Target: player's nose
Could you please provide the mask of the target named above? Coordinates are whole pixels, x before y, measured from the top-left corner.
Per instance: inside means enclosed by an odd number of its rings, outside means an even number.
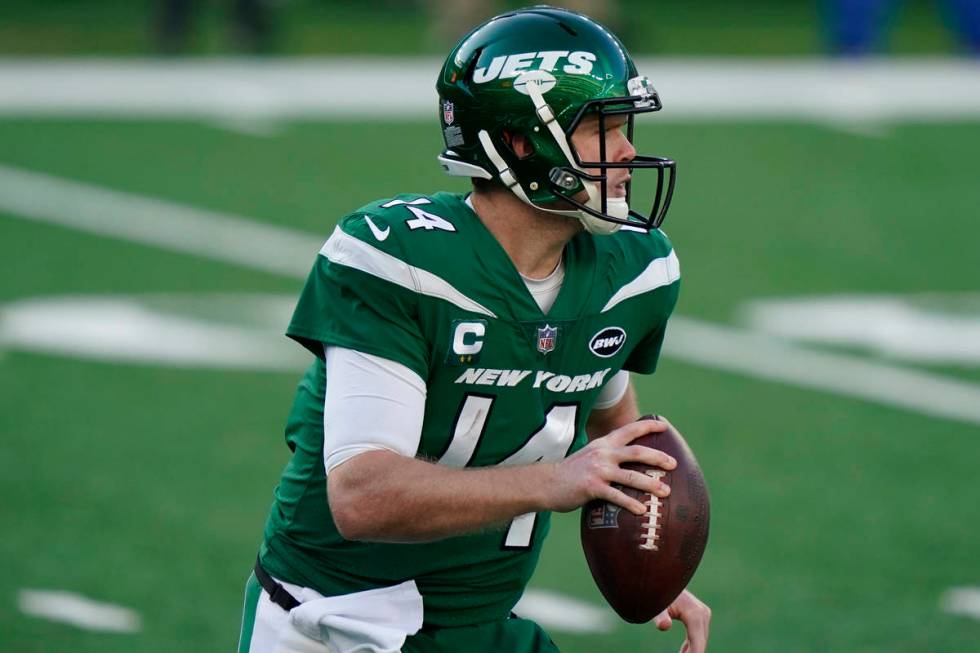
[[[616,136],[615,147],[613,151],[615,155],[614,161],[623,162],[630,161],[634,159],[637,153],[635,148],[623,131],[618,131]]]

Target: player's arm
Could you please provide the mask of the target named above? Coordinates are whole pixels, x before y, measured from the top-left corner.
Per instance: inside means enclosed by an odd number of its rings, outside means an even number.
[[[620,371],[610,382],[604,390],[597,405],[602,407],[594,408],[586,423],[586,431],[590,441],[603,436],[629,423],[637,421],[641,416],[639,410],[635,392],[630,381],[628,372]],[[624,388],[619,388],[616,384],[623,384]],[[613,394],[607,398],[602,395]]]
[[[667,486],[645,475],[620,468],[622,462],[639,462],[671,470],[677,463],[663,452],[629,444],[637,437],[664,429],[666,425],[651,420],[629,424],[593,442],[578,452],[558,463],[540,463],[522,466],[456,469],[382,450],[364,452],[332,470],[328,477],[328,497],[335,522],[342,535],[348,539],[397,542],[412,542],[433,540],[503,525],[518,515],[547,510],[570,511],[595,498],[602,498],[641,515],[646,506],[611,486],[615,482],[665,497],[669,492]]]
[[[520,514],[548,510],[570,511],[593,498],[603,498],[641,515],[646,506],[611,485],[615,483],[666,496],[670,489],[651,477],[620,468],[620,463],[634,461],[671,469],[676,463],[664,453],[629,444],[638,436],[667,428],[661,423],[650,421],[630,424],[594,441],[562,462],[517,466],[459,469],[413,458],[418,443],[425,398],[424,382],[402,365],[332,346],[325,351],[327,383],[324,411],[324,457],[330,507],[338,530],[347,539],[398,542],[426,541],[501,526]]]

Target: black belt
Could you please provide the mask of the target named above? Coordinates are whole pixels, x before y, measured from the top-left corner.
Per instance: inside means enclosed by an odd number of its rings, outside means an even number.
[[[259,559],[257,558],[254,570],[255,575],[262,588],[269,594],[270,600],[278,605],[288,612],[294,608],[300,605],[300,602],[294,597],[279,583],[272,578],[262,567]]]

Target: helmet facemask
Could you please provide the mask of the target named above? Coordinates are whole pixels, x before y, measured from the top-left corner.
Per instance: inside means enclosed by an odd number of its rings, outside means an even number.
[[[632,145],[634,141],[634,123],[636,114],[657,111],[662,107],[655,92],[646,101],[640,96],[591,100],[583,105],[565,132],[573,158],[574,165],[555,167],[548,178],[553,192],[585,215],[581,217],[587,229],[596,233],[615,231],[619,226],[628,225],[647,229],[660,228],[672,198],[677,165],[669,158],[636,154],[630,161],[607,161],[606,136],[607,118],[614,116],[626,116],[626,139]],[[631,208],[633,176],[637,169],[655,169],[657,173],[657,184],[650,212],[645,215]],[[589,115],[595,115],[598,123],[599,156],[597,161],[584,161],[572,143],[572,134]],[[607,171],[612,169],[625,169],[631,174],[625,185],[625,198],[610,198]],[[579,185],[585,186],[590,198],[584,203],[573,198],[576,193],[569,194],[569,190]],[[597,170],[599,174],[588,174],[585,169]]]
[[[645,77],[636,77],[628,81],[630,96],[596,99],[584,102],[566,129],[561,128],[537,83],[530,79],[523,87],[533,103],[538,120],[546,127],[545,132],[532,141],[551,137],[564,155],[567,164],[551,168],[546,182],[557,201],[543,203],[530,200],[528,190],[536,191],[540,185],[519,178],[497,151],[489,134],[481,132],[480,140],[486,153],[497,169],[500,180],[523,201],[541,210],[578,218],[589,232],[596,234],[612,234],[624,225],[647,229],[658,228],[663,221],[672,196],[675,178],[675,161],[662,157],[637,155],[629,161],[606,161],[606,119],[612,116],[626,115],[626,137],[632,145],[635,114],[658,111],[662,106],[656,93]],[[658,176],[652,209],[647,216],[630,208],[633,170],[655,168]],[[573,144],[572,135],[585,119],[594,115],[598,119],[599,161],[583,161]],[[607,172],[611,169],[627,169],[631,175],[625,186],[625,197],[610,197]],[[556,202],[572,205],[570,209],[555,209]],[[585,202],[575,198],[583,192],[588,193]],[[596,175],[586,169],[598,170]]]

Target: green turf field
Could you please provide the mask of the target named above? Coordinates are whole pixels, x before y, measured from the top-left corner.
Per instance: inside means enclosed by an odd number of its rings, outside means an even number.
[[[633,53],[759,56],[818,54],[826,50],[825,5],[811,0],[743,0],[737,4],[723,0],[700,0],[696,3],[637,0],[617,0],[611,26]],[[441,54],[449,44],[431,29],[441,3],[407,0],[290,0],[268,4],[272,28],[270,49],[278,54]],[[162,2],[137,3],[126,0],[5,0],[0,7],[0,53],[15,55],[87,55],[130,56],[156,53],[152,27]],[[881,39],[881,51],[903,54],[946,54],[957,51],[956,39],[944,23],[941,4],[928,0],[909,0],[891,5]],[[211,55],[236,51],[228,2],[203,0],[197,2],[184,54]],[[530,4],[522,0],[496,0],[483,4],[483,17]]]
[[[0,650],[6,652],[229,651],[236,641],[243,583],[255,554],[273,487],[288,454],[280,433],[299,374],[96,361],[6,346],[0,350],[0,524]],[[980,455],[980,425],[716,370],[666,356],[656,377],[637,381],[643,408],[668,415],[687,435],[708,477],[714,518],[709,548],[692,588],[713,607],[712,650],[748,652],[978,651],[980,621],[941,611],[941,597],[951,587],[980,586],[980,530],[976,468]],[[980,146],[980,122],[889,125],[865,135],[807,123],[668,124],[644,129],[640,136],[680,162],[676,199],[666,224],[681,259],[684,278],[679,315],[734,326],[745,302],[762,298],[840,294],[980,293],[980,188],[976,159]],[[250,135],[203,123],[31,120],[0,118],[0,165],[247,217],[327,237],[337,217],[366,201],[400,192],[465,187],[462,181],[443,178],[433,159],[440,142],[437,128],[424,124],[292,123],[264,135]],[[198,296],[217,293],[297,294],[303,280],[49,224],[30,222],[0,212],[0,310],[18,300],[58,296]],[[22,615],[15,597],[24,588],[69,590],[139,611],[143,628],[135,634],[94,633]],[[574,514],[558,518],[532,586],[602,604],[583,561]],[[606,635],[552,631],[564,651],[677,651],[682,635],[622,624]],[[896,363],[977,386],[980,363],[900,361]],[[859,347],[839,347],[864,361],[883,360]]]

